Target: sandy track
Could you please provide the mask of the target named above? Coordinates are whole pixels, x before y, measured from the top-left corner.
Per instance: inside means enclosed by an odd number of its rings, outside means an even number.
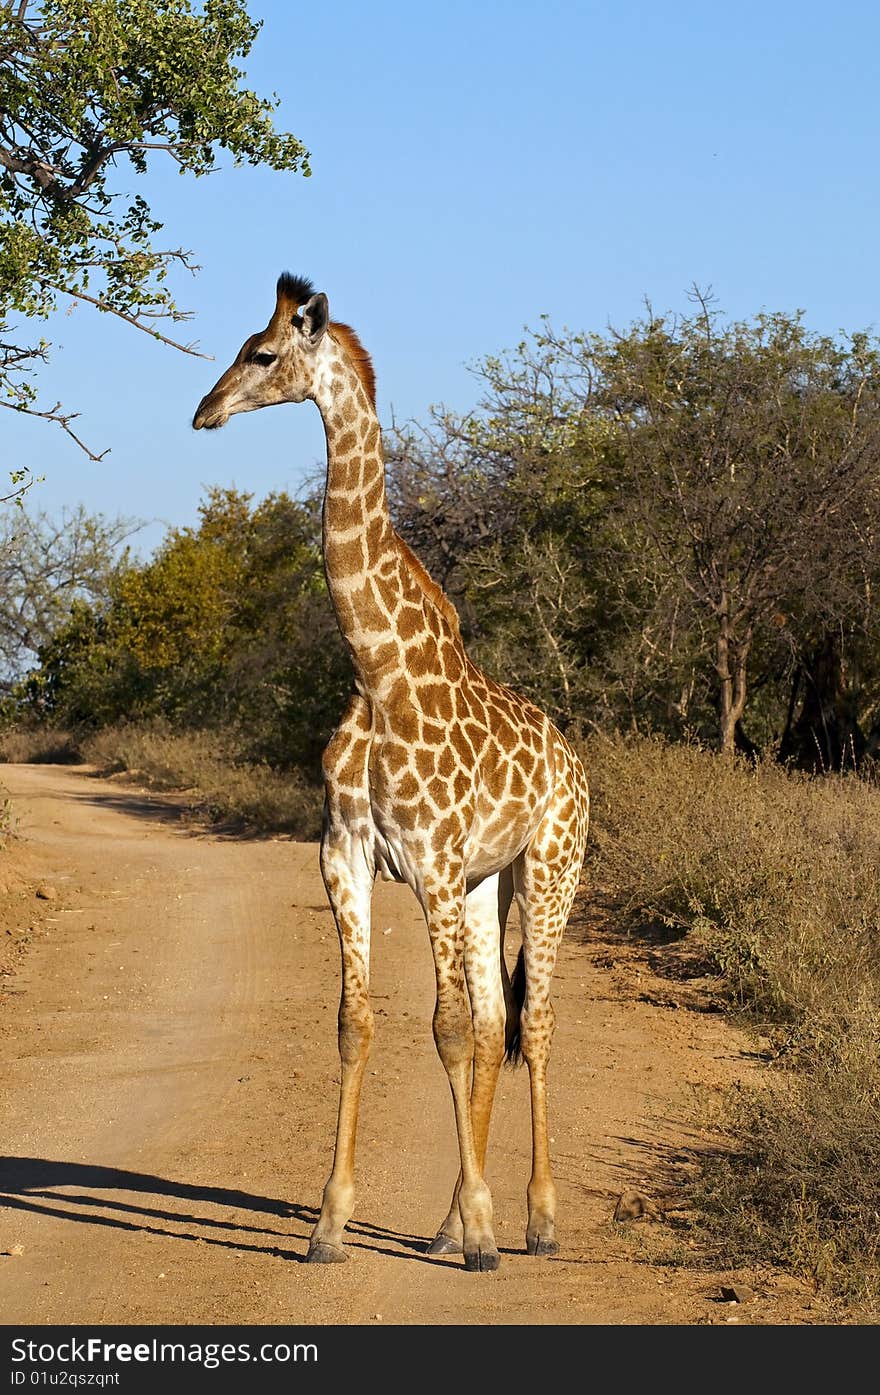
[[[324,1269],[301,1263],[328,1166],[336,1103],[337,944],[312,844],[209,837],[186,826],[179,802],[63,767],[10,767],[2,773],[15,807],[29,878],[53,883],[59,897],[44,903],[24,966],[0,994],[0,1122],[7,1155],[0,1168],[0,1313],[4,1322],[687,1324],[710,1322],[801,1323],[818,1320],[799,1286],[770,1273],[737,1275],[672,1262],[688,1252],[668,1227],[644,1221],[622,1226],[611,1220],[616,1195],[633,1186],[654,1195],[681,1182],[697,1148],[712,1140],[692,1121],[709,1113],[718,1088],[757,1069],[747,1041],[717,1014],[689,1012],[652,981],[646,959],[591,942],[572,929],[564,942],[556,978],[557,1035],[551,1075],[551,1128],[559,1194],[560,1257],[538,1262],[523,1254],[529,1149],[526,1073],[503,1072],[488,1161],[503,1268],[496,1275],[466,1275],[459,1260],[427,1257],[422,1249],[445,1212],[457,1165],[449,1091],[431,1039],[432,970],[424,922],[409,891],[380,883],[374,899],[373,982],[378,1031],[364,1098],[359,1147],[359,1204],[351,1227],[350,1264]],[[743,1276],[759,1297],[734,1311],[716,1302],[719,1282]]]

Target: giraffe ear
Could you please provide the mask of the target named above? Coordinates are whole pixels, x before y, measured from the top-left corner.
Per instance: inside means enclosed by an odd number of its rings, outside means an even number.
[[[327,297],[324,293],[316,293],[301,308],[302,326],[302,333],[312,346],[317,346],[327,329],[329,322],[329,303]]]

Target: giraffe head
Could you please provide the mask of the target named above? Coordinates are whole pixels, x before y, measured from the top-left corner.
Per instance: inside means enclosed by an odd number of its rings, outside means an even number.
[[[222,427],[231,415],[285,402],[300,402],[313,396],[315,380],[322,366],[322,347],[329,324],[329,307],[326,295],[315,292],[308,280],[285,273],[277,280],[276,307],[267,327],[247,339],[231,365],[199,404],[193,419],[194,429]]]

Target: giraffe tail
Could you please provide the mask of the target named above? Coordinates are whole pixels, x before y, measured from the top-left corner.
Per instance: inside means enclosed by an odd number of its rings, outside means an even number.
[[[523,948],[520,949],[512,977],[509,977],[505,969],[503,975],[503,982],[506,1012],[505,1037],[505,1059],[508,1064],[519,1065],[522,1061],[520,1029],[520,1016],[525,994],[526,980]]]

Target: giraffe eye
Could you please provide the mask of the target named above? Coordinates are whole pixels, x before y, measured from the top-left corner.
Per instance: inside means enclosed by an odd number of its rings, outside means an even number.
[[[251,362],[262,367],[268,367],[275,362],[277,355],[270,352],[263,351],[254,353],[251,357]]]

